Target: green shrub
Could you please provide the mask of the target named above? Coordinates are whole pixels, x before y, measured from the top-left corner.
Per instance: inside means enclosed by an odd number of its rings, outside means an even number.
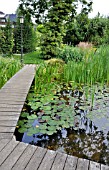
[[[74,61],[78,62],[82,61],[84,55],[84,51],[77,47],[65,46],[66,47],[62,47],[64,48],[62,49],[63,48],[59,49],[59,53],[58,57],[63,60],[67,63],[69,61]]]

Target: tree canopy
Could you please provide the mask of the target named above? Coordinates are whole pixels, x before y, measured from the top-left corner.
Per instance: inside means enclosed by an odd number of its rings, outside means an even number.
[[[55,57],[57,54],[59,46],[60,47],[61,47],[63,40],[63,36],[65,36],[66,32],[66,28],[68,23],[75,17],[79,3],[81,3],[81,12],[86,14],[86,15],[91,11],[92,7],[92,0],[31,0],[33,1],[27,0],[20,0],[20,8],[23,14],[24,15],[28,13],[31,16],[35,17],[35,20],[37,24],[43,24],[45,30],[43,34],[42,46],[42,50],[44,58],[48,58]]]

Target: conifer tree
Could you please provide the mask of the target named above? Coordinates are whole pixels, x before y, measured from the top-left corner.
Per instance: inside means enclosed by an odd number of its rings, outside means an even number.
[[[4,53],[10,56],[11,55],[12,55],[13,48],[14,44],[13,31],[12,25],[11,24],[9,19],[8,21],[5,28],[4,29],[4,34],[5,40],[3,50],[4,48]]]
[[[91,10],[92,2],[91,0],[36,0],[38,1],[34,0],[32,2],[28,0],[20,0],[21,4],[20,5],[21,12],[22,10],[24,14],[27,13],[35,17],[36,18],[36,22],[37,24],[42,23],[44,26],[43,38],[41,46],[42,47],[42,51],[44,58],[48,58],[55,57],[58,53],[58,48],[61,47],[63,41],[63,37],[66,33],[66,26],[69,21],[75,16],[77,7],[78,7],[78,3],[79,1],[82,5],[82,10],[83,12],[87,12]]]

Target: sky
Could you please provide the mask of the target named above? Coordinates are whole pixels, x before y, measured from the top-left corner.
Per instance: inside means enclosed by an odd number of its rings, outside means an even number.
[[[99,11],[101,15],[105,16],[109,15],[109,0],[93,0],[93,13],[92,11],[90,15],[89,13],[89,17],[95,17]],[[0,11],[4,12],[6,14],[10,14],[15,13],[16,10],[19,4],[19,0],[0,0]]]

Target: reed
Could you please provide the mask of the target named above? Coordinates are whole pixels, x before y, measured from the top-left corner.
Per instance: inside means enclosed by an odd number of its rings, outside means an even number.
[[[74,61],[69,61],[65,67],[64,68],[64,79],[66,82],[71,81],[75,81],[76,83],[88,85],[94,85],[96,82],[103,83],[101,84],[105,83],[109,84],[109,51],[107,47],[102,47],[95,53],[86,54],[89,56],[87,57],[85,56],[83,61],[82,61],[78,63]]]

